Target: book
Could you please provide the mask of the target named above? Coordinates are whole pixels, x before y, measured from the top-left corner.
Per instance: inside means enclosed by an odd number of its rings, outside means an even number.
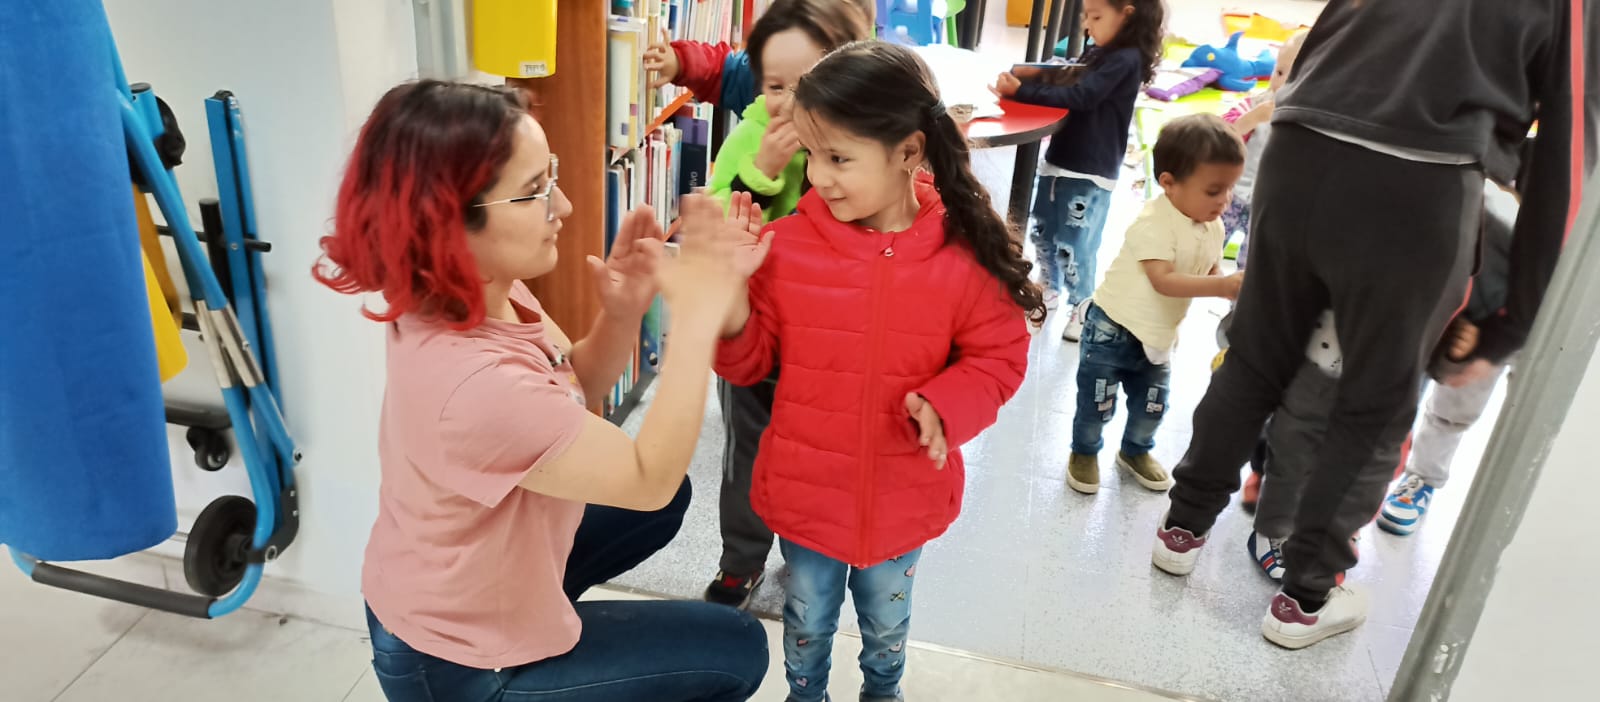
[[[640,98],[645,83],[641,83],[643,52],[646,47],[643,21],[628,17],[612,17],[608,29],[607,62],[607,125],[608,145],[617,149],[632,148],[641,136],[640,114],[642,109]]]

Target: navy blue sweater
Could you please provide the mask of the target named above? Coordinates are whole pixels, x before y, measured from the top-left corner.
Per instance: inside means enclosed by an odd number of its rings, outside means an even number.
[[[1134,105],[1143,80],[1143,61],[1139,51],[1132,47],[1113,50],[1095,59],[1092,53],[1084,55],[1085,62],[1095,64],[1074,86],[1062,87],[1033,83],[1024,83],[1014,98],[1021,102],[1067,109],[1070,115],[1053,136],[1044,159],[1055,167],[1116,180],[1126,151]]]

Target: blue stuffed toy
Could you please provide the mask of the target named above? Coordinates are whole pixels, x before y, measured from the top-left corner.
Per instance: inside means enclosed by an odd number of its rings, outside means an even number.
[[[1248,92],[1256,87],[1257,79],[1271,76],[1275,68],[1275,59],[1271,53],[1264,49],[1254,61],[1246,61],[1238,55],[1237,46],[1244,32],[1237,32],[1231,35],[1226,46],[1220,47],[1205,45],[1197,47],[1183,63],[1182,67],[1214,68],[1223,72],[1215,85],[1226,90]]]

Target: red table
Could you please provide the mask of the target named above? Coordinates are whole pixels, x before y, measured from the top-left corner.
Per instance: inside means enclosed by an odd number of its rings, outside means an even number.
[[[1036,173],[1039,141],[1055,132],[1068,115],[1067,110],[1021,103],[1001,98],[1000,105],[1006,114],[1002,117],[976,119],[969,123],[966,133],[975,148],[1018,146],[1018,153],[1014,169],[1007,220],[1017,225],[1019,230],[1026,228],[1030,206],[1030,197]]]
[[[1006,114],[1001,117],[976,119],[969,123],[966,133],[975,148],[987,148],[1019,145],[1036,142],[1056,131],[1068,114],[1067,110],[1027,104],[1001,98],[1000,105]]]

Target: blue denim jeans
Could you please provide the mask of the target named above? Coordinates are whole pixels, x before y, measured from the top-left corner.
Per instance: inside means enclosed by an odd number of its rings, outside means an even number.
[[[1086,179],[1063,177],[1040,176],[1036,183],[1030,237],[1035,247],[1044,285],[1047,290],[1066,291],[1069,305],[1074,305],[1091,297],[1096,285],[1096,260],[1109,210],[1111,193]]]
[[[750,698],[762,683],[769,662],[764,628],[751,615],[725,606],[685,601],[590,601],[573,605],[582,624],[581,639],[571,651],[560,656],[496,671],[463,666],[416,651],[386,629],[369,608],[367,614],[377,677],[388,702],[511,702],[521,700],[572,702],[741,702]],[[689,502],[688,481],[665,509],[650,513],[590,505],[581,524],[567,568],[566,592],[574,600],[588,589],[634,567],[668,543],[676,533]]]
[[[914,577],[921,548],[865,569],[853,567],[781,538],[779,546],[788,566],[787,597],[784,610],[785,671],[790,688],[789,702],[817,702],[825,699],[831,665],[831,651],[846,587],[850,590],[858,617],[863,647],[859,662],[864,677],[861,700],[893,700],[898,696],[905,663]]]
[[[1167,408],[1169,388],[1170,366],[1150,363],[1142,342],[1126,329],[1108,317],[1098,305],[1090,304],[1086,314],[1081,341],[1076,414],[1073,423],[1072,453],[1097,456],[1103,448],[1102,430],[1115,414],[1118,386],[1122,387],[1128,400],[1128,418],[1121,445],[1122,453],[1132,458],[1149,453],[1155,445],[1154,437]]]

